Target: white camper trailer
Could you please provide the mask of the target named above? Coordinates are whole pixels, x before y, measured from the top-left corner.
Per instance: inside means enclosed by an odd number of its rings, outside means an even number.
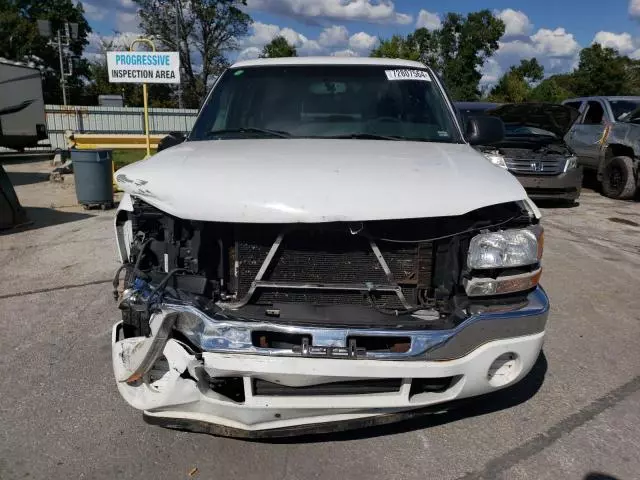
[[[0,58],[0,146],[21,151],[26,148],[36,146],[39,141],[47,138],[47,134],[41,75],[40,70],[25,63],[15,62]]]

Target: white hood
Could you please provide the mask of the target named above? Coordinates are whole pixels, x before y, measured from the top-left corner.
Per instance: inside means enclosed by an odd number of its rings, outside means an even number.
[[[367,140],[283,139],[254,139],[187,142],[116,171],[116,180],[121,189],[176,217],[204,221],[262,223],[305,223],[413,218],[460,215],[485,206],[527,199],[526,193],[517,180],[505,170],[494,166],[468,145],[460,144]]]

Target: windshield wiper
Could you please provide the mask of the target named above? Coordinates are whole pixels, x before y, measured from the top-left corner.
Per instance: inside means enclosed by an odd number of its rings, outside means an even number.
[[[356,132],[354,133],[337,135],[333,136],[313,137],[309,138],[319,138],[342,139],[361,139],[382,140],[401,141],[424,142],[434,142],[434,140],[429,139],[425,138],[413,137],[408,137],[396,135],[383,135],[367,133],[360,133]]]
[[[265,129],[253,127],[242,127],[244,128],[214,130],[209,132],[207,135],[208,138],[214,137],[218,135],[235,134],[246,134],[257,133],[282,138],[291,138],[291,134],[287,132],[278,130]]]
[[[355,133],[343,134],[331,136],[327,136],[319,137],[317,138],[340,139],[361,139],[384,140],[391,140],[395,141],[407,139],[406,137],[396,136],[389,136],[367,133],[359,133]]]

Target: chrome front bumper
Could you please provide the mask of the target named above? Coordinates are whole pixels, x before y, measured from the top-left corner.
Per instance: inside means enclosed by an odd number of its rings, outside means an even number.
[[[335,422],[370,421],[374,417],[383,417],[442,403],[487,393],[510,385],[522,379],[534,365],[542,346],[549,305],[546,293],[539,287],[528,295],[526,301],[510,306],[479,307],[463,322],[452,330],[345,329],[287,326],[274,323],[242,321],[219,315],[213,318],[190,306],[167,304],[151,320],[152,336],[119,340],[120,324],[115,325],[112,344],[114,372],[120,393],[134,407],[145,411],[145,419],[181,429],[187,424],[198,426],[195,430],[224,434],[235,431],[262,432]],[[344,395],[264,395],[256,391],[254,382],[258,380],[286,387],[301,388],[338,382],[356,382],[370,379],[400,379],[397,391],[381,393],[352,393]],[[370,351],[350,356],[347,339],[358,335],[375,336],[400,336],[411,339],[405,352]],[[252,334],[258,331],[273,331],[308,335],[312,340],[307,350],[261,348],[254,345]],[[209,380],[230,377],[242,379],[243,401],[235,401],[212,390]],[[440,391],[415,393],[411,384],[420,379],[437,379],[452,378],[450,384]],[[496,380],[494,376],[496,361],[506,356],[511,359],[508,375]],[[174,329],[203,351],[198,354],[168,334]],[[166,371],[158,375],[155,363],[161,357],[166,360]],[[149,373],[156,368],[155,380],[150,381]]]

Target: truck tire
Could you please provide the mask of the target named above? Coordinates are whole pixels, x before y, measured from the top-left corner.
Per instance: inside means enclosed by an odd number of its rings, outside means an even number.
[[[605,196],[615,199],[630,199],[634,197],[636,193],[637,187],[636,177],[634,171],[633,160],[629,157],[623,156],[619,156],[611,159],[604,169],[602,179],[602,189]]]

